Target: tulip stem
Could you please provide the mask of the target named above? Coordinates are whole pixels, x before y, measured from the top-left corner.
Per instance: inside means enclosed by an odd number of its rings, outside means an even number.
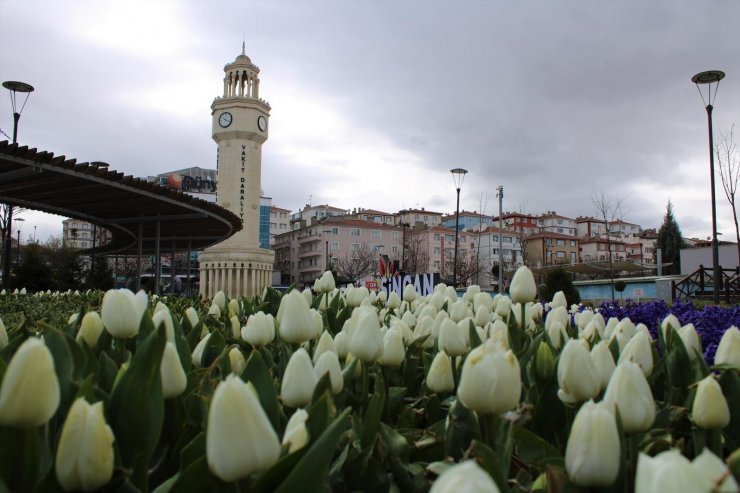
[[[452,356],[447,356],[450,358],[451,362],[451,366],[453,378],[454,389],[458,388],[459,379],[458,370],[456,363],[456,357]]]
[[[628,466],[627,483],[625,484],[631,485],[635,484],[637,464],[639,451],[638,444],[638,436],[634,433],[627,433],[628,453]]]
[[[358,362],[361,366],[361,380],[362,384],[361,393],[361,408],[363,412],[365,411],[367,404],[369,388],[369,377],[367,363],[358,360]]]

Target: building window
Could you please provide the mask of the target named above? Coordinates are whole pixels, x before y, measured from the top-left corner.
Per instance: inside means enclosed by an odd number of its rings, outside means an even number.
[[[559,233],[563,233],[563,228],[557,228],[557,232]]]
[[[561,239],[557,239],[559,240],[556,240],[556,246],[565,246],[565,241]]]
[[[570,245],[571,247],[575,247],[576,245],[576,241],[574,240],[570,240]]]
[[[353,236],[360,236],[360,229],[356,228],[351,228],[350,231],[350,235]]]
[[[380,230],[372,230],[372,237],[375,238],[380,238],[382,235]]]
[[[436,241],[440,241],[440,235],[439,233],[435,233],[434,236],[434,240]]]
[[[433,252],[435,255],[439,255],[440,253],[440,247],[434,247]]]
[[[382,246],[373,244],[371,248],[372,251],[375,252],[380,252]]]
[[[438,261],[434,261],[433,265],[435,270],[439,270],[440,264],[440,262]]]
[[[561,225],[563,224],[563,220],[559,219],[557,220],[557,224]]]
[[[399,250],[398,245],[392,245],[391,250],[391,251],[393,254],[397,254]]]
[[[453,242],[454,240],[454,235],[447,235],[446,234],[445,241],[449,242]]]
[[[360,244],[356,243],[352,243],[350,246],[350,251],[359,251],[360,247]]]
[[[330,245],[331,252],[332,251],[338,251],[339,249],[339,243],[337,242],[332,242]]]
[[[338,235],[339,233],[339,228],[337,227],[332,227],[331,230],[331,234],[334,235]]]
[[[399,232],[397,231],[392,231],[391,234],[391,238],[396,239],[400,238],[399,237]]]
[[[512,237],[508,236],[504,236],[503,238],[503,242],[506,243],[511,243],[512,241]]]

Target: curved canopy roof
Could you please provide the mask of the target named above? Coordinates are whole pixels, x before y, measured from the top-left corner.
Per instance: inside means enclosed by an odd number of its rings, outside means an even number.
[[[108,252],[135,253],[138,249],[140,227],[142,252],[156,252],[157,223],[159,227],[160,248],[164,251],[192,249],[201,249],[222,241],[241,229],[241,221],[234,213],[215,204],[109,169],[102,163],[78,163],[72,159],[2,141],[0,145],[0,202],[83,220],[108,229],[112,234],[112,241],[100,249]]]

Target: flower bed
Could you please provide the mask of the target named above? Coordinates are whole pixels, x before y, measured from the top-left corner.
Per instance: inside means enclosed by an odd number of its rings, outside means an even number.
[[[433,294],[421,299],[409,286],[400,296],[379,296],[357,287],[339,294],[329,276],[316,283],[315,291],[279,293],[270,289],[255,299],[229,299],[220,292],[211,300],[149,296],[125,291],[0,296],[0,422],[0,490],[21,491],[409,491],[453,492],[606,491],[736,491],[740,440],[740,331],[734,329],[705,338],[716,347],[716,366],[708,367],[697,334],[734,321],[738,311],[693,310],[683,305],[673,306],[677,319],[666,318],[665,305],[656,304],[569,311],[560,292],[547,306],[531,302],[537,294],[531,274],[525,268],[512,280],[512,298],[490,296],[471,286],[460,300],[453,289],[438,285]]]

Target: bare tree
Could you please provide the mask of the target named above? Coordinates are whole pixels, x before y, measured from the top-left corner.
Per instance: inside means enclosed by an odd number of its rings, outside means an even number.
[[[738,225],[738,220],[736,204],[736,195],[738,184],[740,181],[740,148],[734,138],[734,123],[728,133],[723,132],[717,141],[715,147],[715,151],[718,164],[718,168],[723,188],[726,196],[731,206],[735,226],[737,247],[738,251],[738,259],[740,262],[740,229]]]
[[[377,268],[379,259],[379,253],[373,252],[370,248],[367,243],[362,243],[357,250],[348,252],[343,258],[339,258],[335,261],[335,265],[337,276],[341,279],[350,281],[356,285],[363,278],[375,272]]]
[[[478,278],[485,269],[478,261],[477,255],[471,251],[473,249],[459,248],[457,258],[457,277],[459,285],[466,285]],[[453,272],[454,262],[454,248],[446,249],[444,257],[446,272]]]
[[[428,226],[408,228],[405,232],[405,246],[404,261],[402,267],[403,271],[408,274],[425,273],[429,271],[429,237]]]
[[[592,202],[597,212],[598,218],[603,221],[606,233],[609,265],[611,294],[612,302],[615,302],[614,285],[614,274],[613,263],[611,223],[621,216],[622,212],[622,206],[625,200],[624,196],[611,197],[602,189],[592,191]]]

